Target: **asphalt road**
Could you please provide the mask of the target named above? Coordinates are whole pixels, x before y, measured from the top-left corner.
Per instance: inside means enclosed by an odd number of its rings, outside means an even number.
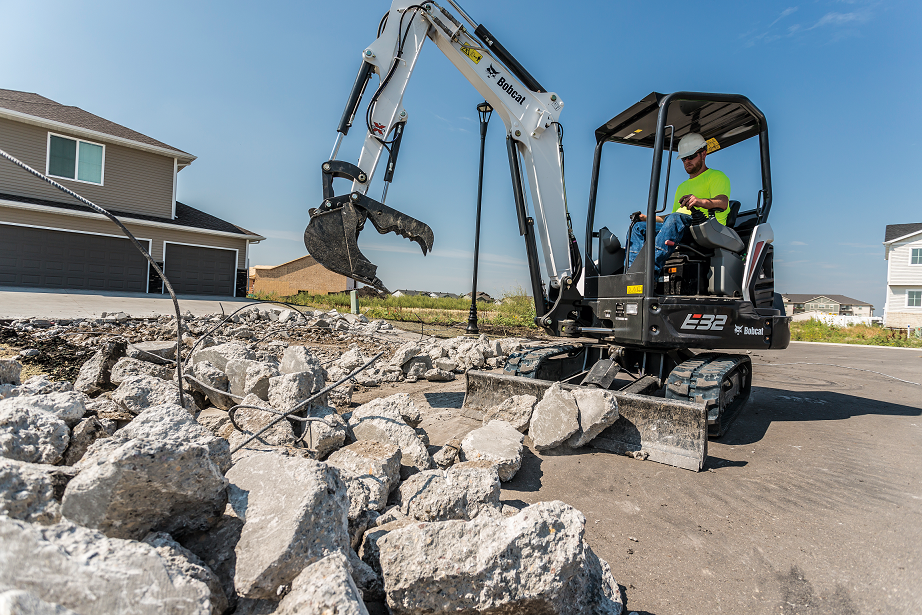
[[[824,363],[879,372],[922,383],[922,350],[792,343],[788,350],[753,353],[755,387],[751,401],[724,437],[710,442],[706,470],[698,473],[588,449],[554,456],[527,451],[521,471],[503,487],[503,500],[517,506],[559,498],[585,514],[588,542],[609,563],[626,599],[627,611],[661,615],[725,613],[828,615],[922,613],[922,388],[875,374],[826,365],[776,365],[780,363]],[[480,425],[460,408],[464,382],[399,386],[429,410],[423,424],[435,445]],[[375,398],[390,391],[378,389],[363,394]]]

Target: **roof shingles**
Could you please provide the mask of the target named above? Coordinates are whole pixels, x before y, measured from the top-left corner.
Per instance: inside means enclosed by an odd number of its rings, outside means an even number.
[[[195,158],[190,154],[133,130],[95,115],[77,107],[63,105],[37,94],[12,90],[0,89],[0,107],[35,117],[97,132],[144,144],[171,150],[190,158]]]
[[[885,236],[885,243],[901,237],[915,233],[922,230],[922,222],[918,223],[886,225]]]

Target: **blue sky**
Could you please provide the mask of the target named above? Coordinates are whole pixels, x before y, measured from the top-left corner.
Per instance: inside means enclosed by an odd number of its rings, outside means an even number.
[[[578,238],[583,236],[595,128],[652,91],[696,90],[743,93],[765,112],[770,126],[774,199],[771,220],[776,239],[776,287],[781,292],[839,293],[873,303],[879,315],[884,302],[886,267],[881,244],[886,224],[922,222],[918,191],[922,139],[915,125],[922,93],[922,4],[916,1],[815,0],[808,2],[517,2],[466,0],[463,8],[502,41],[544,86],[564,99],[568,200]],[[372,41],[388,1],[315,2],[2,2],[5,59],[0,65],[0,87],[34,92],[113,120],[199,156],[179,177],[179,199],[268,237],[251,251],[251,264],[276,264],[305,254],[302,237],[309,209],[320,204],[320,166],[328,157],[341,111],[365,46]],[[482,99],[433,44],[427,42],[404,101],[410,118],[388,204],[428,223],[435,232],[435,251],[424,258],[416,246],[395,235],[378,235],[369,224],[359,242],[387,287],[466,292],[470,286],[479,141],[475,105]],[[528,285],[523,242],[517,233],[502,122],[494,117],[487,139],[480,287],[494,295]],[[628,214],[645,205],[650,165],[650,150],[608,146],[596,220],[623,238]],[[709,165],[727,172],[744,209],[754,205],[758,173],[755,147],[747,143],[709,156]],[[356,127],[342,148],[340,158],[355,161],[362,137]],[[672,187],[684,178],[680,167],[674,167]],[[369,193],[380,197],[379,179]]]

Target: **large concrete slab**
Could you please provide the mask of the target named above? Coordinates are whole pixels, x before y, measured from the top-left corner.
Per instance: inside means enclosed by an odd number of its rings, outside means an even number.
[[[40,317],[45,318],[86,318],[99,317],[102,312],[124,312],[134,317],[144,317],[164,315],[176,315],[171,296],[112,291],[94,291],[42,289],[26,289],[11,287],[0,287],[0,318],[10,319]],[[196,295],[178,295],[181,312],[189,311],[194,315],[229,313],[238,308],[239,304],[252,301],[245,298],[233,297],[215,297]]]

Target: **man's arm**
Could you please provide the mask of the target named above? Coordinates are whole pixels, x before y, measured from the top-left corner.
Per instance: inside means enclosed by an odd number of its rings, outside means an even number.
[[[679,203],[690,210],[695,207],[706,209],[712,209],[722,211],[727,209],[729,205],[729,198],[725,195],[719,195],[710,199],[699,198],[691,194],[687,194],[679,199]]]

